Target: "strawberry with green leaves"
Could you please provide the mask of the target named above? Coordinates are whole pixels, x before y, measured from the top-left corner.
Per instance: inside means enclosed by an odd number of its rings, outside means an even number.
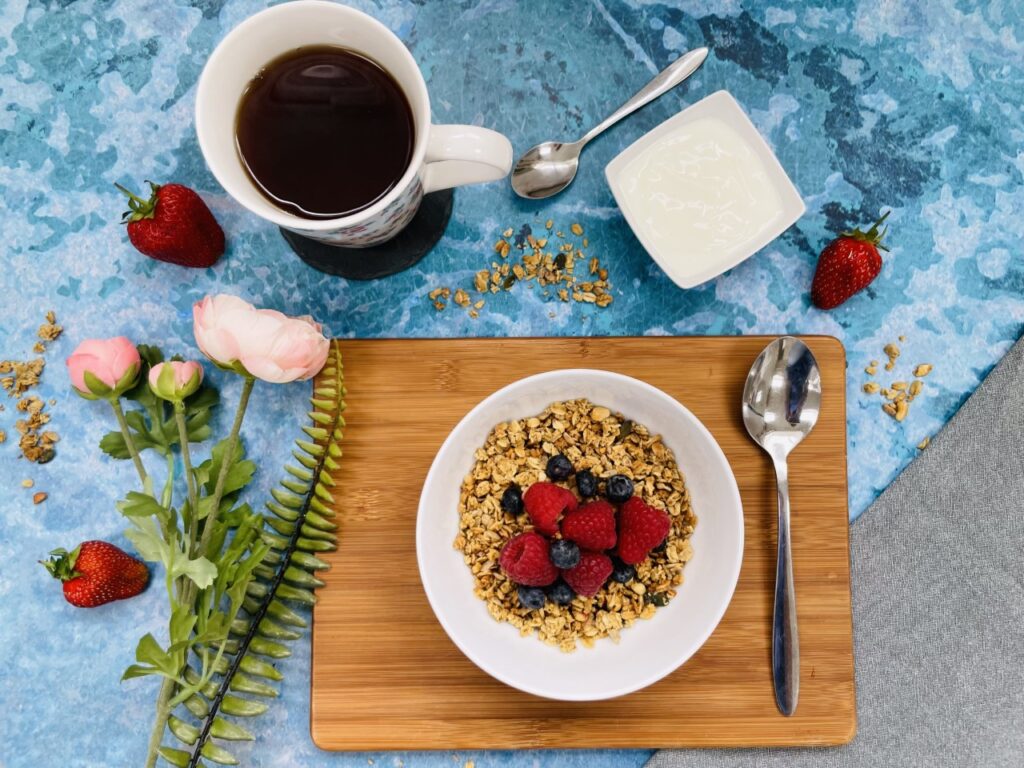
[[[205,203],[196,192],[180,184],[159,185],[149,182],[152,191],[148,200],[138,196],[119,184],[115,186],[129,197],[129,211],[125,212],[123,220],[127,225],[129,239],[138,251],[154,259],[187,267],[208,267],[213,265],[225,250],[224,233]]]
[[[832,309],[840,305],[870,284],[881,271],[882,261],[879,250],[888,250],[881,242],[887,231],[887,227],[878,229],[892,211],[887,211],[866,233],[857,228],[850,232],[845,232],[829,243],[820,255],[811,288],[811,301],[819,309]]]
[[[52,575],[63,583],[63,593],[67,602],[78,607],[95,607],[110,602],[136,596],[144,590],[148,582],[149,572],[145,564],[117,547],[104,541],[93,540],[82,543],[70,552],[63,549],[52,550],[50,559],[42,563]]]

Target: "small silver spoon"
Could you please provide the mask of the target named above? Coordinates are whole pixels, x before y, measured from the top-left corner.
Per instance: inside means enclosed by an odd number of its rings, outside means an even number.
[[[660,73],[643,88],[611,115],[575,142],[565,143],[550,141],[534,146],[521,156],[513,169],[511,181],[514,191],[523,198],[542,199],[555,195],[571,184],[577,172],[579,155],[587,143],[623,118],[652,101],[682,82],[700,67],[708,53],[708,48],[702,47],[685,53]]]
[[[749,435],[772,457],[777,477],[778,512],[778,544],[772,639],[772,672],[777,705],[781,713],[789,717],[795,711],[799,690],[799,644],[791,549],[787,456],[812,429],[818,419],[821,393],[820,372],[813,354],[802,341],[789,336],[776,339],[763,350],[751,368],[745,384],[742,401],[743,420]]]

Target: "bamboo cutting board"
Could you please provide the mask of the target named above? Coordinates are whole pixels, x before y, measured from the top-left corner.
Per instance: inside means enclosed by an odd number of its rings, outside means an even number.
[[[770,631],[774,578],[776,503],[770,459],[748,438],[740,417],[740,398],[747,370],[770,337],[382,340],[341,341],[349,403],[343,457],[335,496],[341,535],[314,612],[311,683],[311,737],[320,748],[338,750],[826,745],[849,742],[856,729],[850,597],[845,432],[845,352],[836,338],[806,337],[822,371],[822,407],[818,425],[790,457],[794,560],[801,652],[800,700],[795,716],[786,719],[776,711],[770,669]],[[595,367],[638,377],[677,398],[705,424],[723,448],[739,483],[745,515],[745,555],[736,592],[722,621],[707,643],[679,670],[649,688],[616,700],[574,703],[552,701],[519,692],[487,676],[460,653],[434,618],[419,580],[415,552],[415,519],[421,484],[440,444],[465,413],[490,393],[519,378],[554,368]]]

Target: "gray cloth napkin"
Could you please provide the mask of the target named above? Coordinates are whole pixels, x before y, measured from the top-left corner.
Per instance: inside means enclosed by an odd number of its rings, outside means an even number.
[[[931,444],[851,527],[853,606],[858,732],[853,742],[842,747],[660,751],[647,763],[648,768],[804,768],[907,768],[1024,766],[1024,430],[1024,343],[1021,339]]]

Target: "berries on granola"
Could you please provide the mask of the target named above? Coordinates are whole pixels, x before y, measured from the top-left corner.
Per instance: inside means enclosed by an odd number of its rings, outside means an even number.
[[[625,584],[633,580],[637,574],[634,566],[624,563],[618,557],[612,558],[613,568],[611,578],[614,581]]]
[[[583,548],[595,551],[601,551],[613,548],[617,542],[615,513],[613,507],[606,501],[600,500],[587,503],[565,517],[562,523],[561,530],[564,538],[574,542]]]
[[[671,527],[671,520],[665,512],[649,506],[636,496],[624,503],[619,511],[618,521],[619,525],[617,555],[626,564],[634,565],[643,561],[653,549],[664,541]]]
[[[579,563],[573,568],[564,572],[563,576],[567,584],[578,594],[585,597],[593,597],[601,590],[612,571],[613,566],[610,558],[604,554],[595,552],[583,551]]]
[[[531,610],[538,610],[544,607],[547,599],[544,590],[534,587],[520,586],[517,591],[519,603],[523,608]]]
[[[563,454],[557,454],[549,459],[546,466],[546,473],[549,478],[554,481],[563,481],[569,478],[573,473],[573,466],[569,459]]]
[[[532,485],[525,493],[523,497],[524,505],[532,523],[539,532],[551,536],[559,531],[559,522],[563,515],[573,511],[577,508],[577,501],[575,495],[570,491],[562,487],[546,482],[539,482]]]
[[[624,503],[634,494],[634,486],[632,481],[624,475],[616,474],[608,479],[606,485],[606,497],[612,502],[618,504]]]
[[[499,562],[505,573],[517,584],[528,586],[547,586],[557,579],[559,571],[550,561],[548,540],[536,532],[527,532],[518,535],[509,540],[502,549]]]
[[[551,542],[549,548],[549,554],[552,564],[561,569],[569,569],[578,564],[580,557],[580,549],[574,542],[564,539],[560,539]]]
[[[504,491],[500,501],[501,509],[507,514],[513,516],[519,516],[523,511],[523,495],[519,486],[513,483]]]
[[[587,498],[597,495],[598,489],[598,484],[595,475],[589,470],[581,470],[576,473],[576,484],[578,492],[582,497]]]
[[[546,592],[548,600],[557,605],[564,606],[570,604],[574,598],[575,594],[570,586],[564,580],[559,580],[549,587]]]

